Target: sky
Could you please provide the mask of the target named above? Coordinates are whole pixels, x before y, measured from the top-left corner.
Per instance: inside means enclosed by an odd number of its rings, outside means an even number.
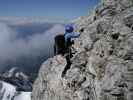
[[[84,15],[88,14],[89,9],[91,9],[98,4],[99,0],[0,0],[0,18],[1,16],[12,17],[40,17],[53,18],[70,19],[74,19],[80,16],[84,16]]]

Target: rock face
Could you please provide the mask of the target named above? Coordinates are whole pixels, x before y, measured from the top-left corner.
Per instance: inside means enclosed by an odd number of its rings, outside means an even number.
[[[59,55],[46,61],[42,66],[39,72],[38,77],[35,82],[33,87],[32,100],[133,100],[133,0],[102,0],[101,4],[97,6],[93,13],[89,16],[79,18],[79,19],[75,20],[78,27],[77,31],[81,32],[80,38],[76,40],[74,46],[77,51],[71,59],[71,64],[69,64],[69,69],[68,67],[66,71],[67,62],[64,57]],[[61,76],[65,69],[64,77]]]

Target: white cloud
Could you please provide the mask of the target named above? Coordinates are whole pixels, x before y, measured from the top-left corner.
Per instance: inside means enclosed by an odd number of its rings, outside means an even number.
[[[26,57],[31,56],[35,57],[39,55],[40,55],[41,52],[45,52],[47,54],[53,51],[52,49],[54,36],[59,33],[63,33],[64,30],[62,25],[57,24],[49,30],[44,33],[40,34],[36,34],[29,37],[28,40],[22,39],[23,38],[16,39],[16,35],[19,33],[13,31],[7,24],[3,23],[0,22],[0,64],[4,62],[8,63],[8,61],[14,61],[18,59],[19,57],[26,56]],[[2,69],[2,66],[1,67]]]

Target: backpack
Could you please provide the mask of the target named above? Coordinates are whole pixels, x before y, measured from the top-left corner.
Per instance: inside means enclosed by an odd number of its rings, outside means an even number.
[[[64,54],[65,52],[65,47],[66,49],[65,43],[65,39],[63,34],[59,34],[61,35],[57,35],[55,38],[54,49],[54,53],[55,55],[60,54]]]

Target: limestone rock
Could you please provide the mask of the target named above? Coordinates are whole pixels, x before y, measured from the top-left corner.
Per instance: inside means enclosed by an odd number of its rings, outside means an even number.
[[[81,34],[80,38],[75,41],[75,48],[77,51],[70,60],[69,68],[65,58],[65,57],[58,55],[46,61],[42,66],[39,72],[38,77],[35,82],[33,91],[32,96],[32,100],[132,100],[133,98],[133,40],[133,0],[102,0],[101,4],[97,6],[93,13],[89,16],[81,17],[74,22],[78,25],[77,29]],[[65,69],[64,77],[61,76]]]

